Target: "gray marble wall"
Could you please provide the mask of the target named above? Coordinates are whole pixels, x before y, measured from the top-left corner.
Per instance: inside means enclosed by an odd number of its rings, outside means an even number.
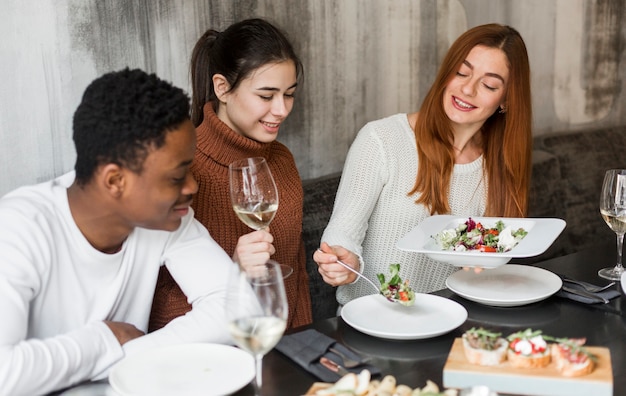
[[[188,62],[192,45],[209,26],[221,30],[234,21],[253,16],[266,17],[287,31],[305,64],[305,77],[294,109],[279,137],[294,153],[303,178],[310,178],[341,170],[346,153],[359,128],[367,122],[393,113],[416,111],[435,74],[439,62],[452,40],[469,27],[494,21],[515,26],[525,38],[531,60],[535,134],[626,124],[626,52],[626,4],[621,0],[202,0],[0,0],[0,182],[0,195],[20,185],[45,180],[71,169],[75,158],[71,135],[71,117],[85,87],[98,75],[127,66],[144,68],[188,90]]]

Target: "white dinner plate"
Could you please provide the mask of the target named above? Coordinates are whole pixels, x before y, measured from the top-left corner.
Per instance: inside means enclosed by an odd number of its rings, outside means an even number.
[[[242,388],[252,380],[255,374],[254,359],[250,354],[240,349],[228,345],[194,343],[156,348],[124,358],[112,368],[109,377],[109,381],[113,389],[121,396],[160,396],[183,395],[187,396],[198,395],[223,395],[230,394]]]
[[[543,300],[556,293],[562,286],[561,278],[548,270],[526,265],[508,264],[497,268],[485,270],[479,273],[472,271],[458,271],[449,276],[446,281],[446,286],[455,293],[469,300],[491,306],[510,307],[524,305]]]
[[[67,390],[60,394],[60,396],[117,396],[108,383],[104,382],[93,382],[79,385]]]
[[[507,252],[499,253],[495,252],[463,251],[454,251],[444,250],[436,243],[434,236],[443,230],[455,228],[460,224],[467,221],[468,217],[448,215],[438,215],[428,217],[397,242],[397,247],[401,250],[423,253],[434,260],[448,263],[460,267],[473,267],[494,268],[507,263],[514,257],[533,257],[545,252],[564,229],[566,224],[564,220],[555,218],[520,218],[472,217],[473,221],[480,222],[487,228],[494,227],[498,220],[502,220],[505,226],[510,226],[514,228],[524,228],[528,233],[514,248]]]
[[[467,312],[463,306],[449,299],[434,295],[415,293],[415,305],[408,307],[395,303],[389,302],[386,298],[379,294],[364,296],[348,302],[341,310],[341,316],[348,325],[366,334],[382,338],[404,340],[429,338],[444,334],[460,326],[467,318]]]
[[[623,272],[621,276],[621,281],[620,281],[623,292],[626,294],[626,272]]]

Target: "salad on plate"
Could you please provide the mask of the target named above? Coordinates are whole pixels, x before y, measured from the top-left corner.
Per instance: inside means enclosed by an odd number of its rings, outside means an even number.
[[[456,251],[474,251],[498,253],[508,252],[516,246],[528,233],[524,228],[513,229],[512,227],[506,226],[502,220],[498,220],[493,227],[487,227],[480,223],[475,221],[470,217],[468,220],[460,224],[455,228],[446,229],[433,236],[436,242],[443,250]]]

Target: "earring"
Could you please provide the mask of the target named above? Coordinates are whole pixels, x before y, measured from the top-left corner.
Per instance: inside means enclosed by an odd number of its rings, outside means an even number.
[[[501,114],[502,114],[506,113],[506,109],[505,106],[501,106],[499,112]]]

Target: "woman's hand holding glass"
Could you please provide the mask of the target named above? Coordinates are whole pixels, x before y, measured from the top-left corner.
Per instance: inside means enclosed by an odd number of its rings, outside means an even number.
[[[260,230],[242,235],[239,239],[232,258],[234,262],[238,262],[242,269],[248,270],[255,266],[264,265],[275,252],[275,248],[273,245],[274,238],[267,228],[266,230]]]
[[[254,157],[235,161],[229,165],[229,179],[230,193],[233,209],[241,221],[251,228],[258,231],[263,230],[269,235],[269,226],[278,210],[279,202],[279,193],[272,174],[266,160],[260,157]],[[250,237],[243,240],[240,237],[233,259],[237,262],[246,270],[256,265],[263,265],[268,258],[261,259],[266,253],[273,254],[274,248],[262,250],[267,247],[262,239],[263,233],[249,233]],[[282,265],[282,272],[285,279],[293,272],[293,268],[287,265]],[[239,257],[244,261],[238,261]]]

